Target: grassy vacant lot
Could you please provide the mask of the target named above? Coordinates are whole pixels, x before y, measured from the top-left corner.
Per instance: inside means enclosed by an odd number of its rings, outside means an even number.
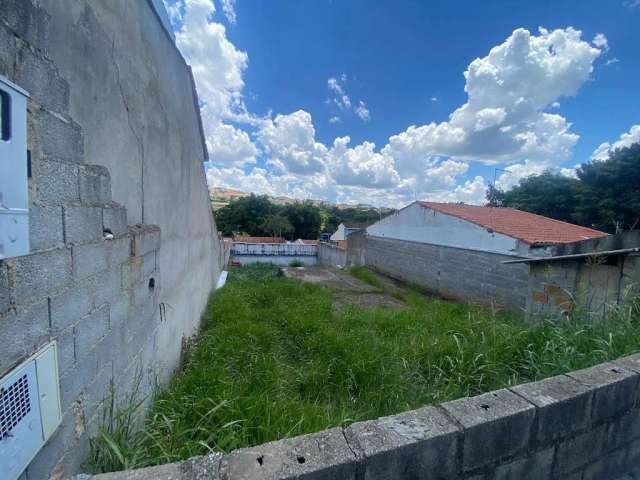
[[[406,302],[406,308],[398,309],[346,307],[332,308],[332,291],[326,287],[302,283],[279,277],[277,270],[265,265],[234,270],[227,285],[213,297],[205,315],[203,332],[182,369],[168,388],[158,394],[142,433],[124,432],[117,426],[107,426],[94,445],[94,464],[97,470],[174,461],[214,450],[228,450],[398,412],[581,368],[640,350],[640,316],[635,309],[620,310],[608,323],[590,327],[576,319],[527,325],[510,316],[467,305],[427,297],[408,289],[393,289],[390,293]],[[366,269],[357,268],[351,274],[381,289],[390,290]]]

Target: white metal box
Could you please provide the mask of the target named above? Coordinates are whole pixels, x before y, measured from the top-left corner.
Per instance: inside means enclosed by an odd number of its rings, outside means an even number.
[[[27,106],[28,94],[23,90],[0,75],[0,259],[22,255],[29,253],[28,187],[27,168]]]
[[[57,342],[53,341],[5,376],[0,381],[0,480],[13,480],[17,479],[61,423],[61,412],[57,358]]]

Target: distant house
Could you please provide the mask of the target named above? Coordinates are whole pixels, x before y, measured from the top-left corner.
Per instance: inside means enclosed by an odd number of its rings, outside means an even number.
[[[317,245],[318,243],[318,241],[316,240],[304,239],[298,239],[293,243],[297,244],[310,245]]]
[[[389,275],[418,285],[446,296],[476,300],[487,303],[495,302],[514,308],[525,308],[528,277],[528,269],[522,265],[506,265],[501,262],[518,258],[530,258],[550,256],[551,246],[607,236],[606,233],[510,208],[476,206],[459,203],[442,203],[417,201],[366,228],[366,264]]]
[[[354,223],[340,223],[336,231],[330,237],[330,241],[342,241],[346,240],[349,235],[357,231],[362,230],[366,228],[366,224]]]
[[[281,237],[266,237],[252,236],[238,235],[234,235],[233,240],[234,243],[264,243],[266,244],[271,243],[275,243],[280,244],[287,243],[285,239]]]

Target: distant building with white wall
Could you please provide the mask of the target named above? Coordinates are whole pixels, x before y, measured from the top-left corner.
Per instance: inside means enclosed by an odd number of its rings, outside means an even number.
[[[333,241],[342,241],[346,240],[349,235],[354,232],[362,230],[366,228],[365,224],[350,223],[346,224],[344,223],[340,223],[336,231],[331,235],[330,240]]]
[[[516,258],[546,257],[550,255],[551,246],[607,236],[606,233],[510,208],[476,206],[457,203],[441,203],[417,201],[368,227],[358,255],[367,266],[398,279],[406,281],[447,297],[502,305],[515,310],[525,308],[528,282],[528,268],[523,265],[507,265],[502,262]]]
[[[603,232],[511,208],[478,206],[459,203],[441,203],[416,201],[395,213],[388,216],[367,228],[368,235],[456,248],[467,249],[512,256],[544,256],[548,246],[573,242],[606,236]]]

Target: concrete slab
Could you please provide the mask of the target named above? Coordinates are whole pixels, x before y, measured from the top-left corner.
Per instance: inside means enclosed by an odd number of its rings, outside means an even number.
[[[347,272],[336,268],[326,267],[285,267],[280,269],[285,277],[306,282],[325,285],[334,290],[334,306],[339,308],[345,305],[357,305],[365,308],[370,307],[380,307],[401,308],[405,306],[404,302],[354,277]]]

